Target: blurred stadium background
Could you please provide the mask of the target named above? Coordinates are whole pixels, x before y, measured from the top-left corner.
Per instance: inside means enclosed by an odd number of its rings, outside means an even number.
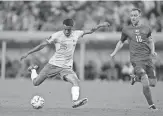
[[[62,20],[68,17],[70,17],[74,19],[76,23],[75,25],[75,29],[89,29],[99,23],[105,21],[111,22],[111,27],[98,30],[97,32],[89,36],[85,36],[83,40],[79,41],[79,42],[76,48],[74,59],[74,69],[82,80],[93,80],[97,79],[104,80],[116,80],[129,81],[129,75],[133,69],[129,62],[129,56],[128,47],[126,44],[116,57],[115,61],[111,61],[109,55],[115,47],[116,43],[120,38],[120,34],[122,27],[126,24],[131,24],[128,16],[129,10],[133,7],[137,7],[141,9],[143,13],[142,20],[144,23],[151,26],[153,33],[153,38],[155,39],[156,49],[161,60],[156,59],[155,62],[157,76],[160,81],[163,80],[163,42],[162,38],[163,24],[163,1],[87,1],[30,1],[32,2],[24,1],[0,1],[0,49],[1,68],[0,72],[1,78],[28,78],[31,76],[27,71],[28,66],[32,64],[36,64],[40,66],[39,70],[43,68],[44,65],[53,54],[54,46],[51,46],[42,50],[41,51],[30,56],[24,61],[20,63],[19,59],[21,55],[37,45],[43,40],[47,38],[54,32],[62,29]]]

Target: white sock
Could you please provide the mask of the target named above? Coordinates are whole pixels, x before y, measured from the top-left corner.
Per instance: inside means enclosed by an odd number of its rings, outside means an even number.
[[[71,88],[72,100],[74,101],[78,100],[79,96],[79,86],[74,86]]]
[[[149,108],[155,105],[153,104],[148,106],[150,107]]]
[[[38,75],[35,69],[32,69],[31,72],[31,76],[32,82]]]

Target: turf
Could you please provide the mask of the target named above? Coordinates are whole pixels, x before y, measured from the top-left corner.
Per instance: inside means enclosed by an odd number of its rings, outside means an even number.
[[[30,80],[7,80],[5,81],[0,81],[0,116],[163,116],[163,93],[162,89],[163,87],[163,83],[159,82],[155,88],[151,88],[154,100],[159,110],[155,112],[148,110],[148,106],[146,101],[142,93],[142,86],[138,83],[132,86],[128,83],[116,82],[105,82],[95,81],[81,82],[81,98],[86,96],[89,100],[86,105],[79,108],[74,109],[72,108],[70,91],[72,86],[68,83],[61,81],[50,80],[46,80],[43,84],[38,87],[33,86]],[[30,100],[34,95],[38,95],[42,96],[45,100],[45,105],[42,109],[38,110],[33,109],[30,104]]]

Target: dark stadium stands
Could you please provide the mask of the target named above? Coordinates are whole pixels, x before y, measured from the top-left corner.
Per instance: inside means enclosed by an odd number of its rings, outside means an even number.
[[[163,2],[161,1],[125,1],[127,2],[121,1],[114,1],[116,2],[111,1],[107,2],[107,1],[71,1],[36,1],[32,2],[22,1],[1,1],[0,4],[0,29],[1,31],[5,30],[9,30],[32,31],[56,31],[60,29],[61,29],[61,22],[64,18],[69,17],[70,17],[76,20],[76,28],[79,29],[86,28],[90,28],[101,21],[109,21],[112,25],[112,27],[108,29],[102,29],[99,31],[109,31],[113,32],[117,31],[121,31],[122,26],[125,24],[129,24],[130,22],[128,18],[128,14],[129,10],[133,7],[137,7],[141,9],[143,13],[143,17],[142,19],[145,23],[150,24],[153,30],[157,32],[161,32],[163,27]]]

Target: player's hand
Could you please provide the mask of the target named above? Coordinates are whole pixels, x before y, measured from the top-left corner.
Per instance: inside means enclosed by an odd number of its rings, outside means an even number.
[[[23,54],[25,55],[21,56],[20,61],[21,61],[27,57],[29,55],[27,54]]]
[[[114,59],[115,57],[115,53],[114,52],[110,54],[111,59]]]
[[[151,52],[152,58],[157,58],[157,53],[156,52],[152,52],[152,54]]]
[[[109,28],[110,24],[111,23],[105,22],[101,23],[100,26],[104,26],[102,27],[107,26],[108,26]]]

